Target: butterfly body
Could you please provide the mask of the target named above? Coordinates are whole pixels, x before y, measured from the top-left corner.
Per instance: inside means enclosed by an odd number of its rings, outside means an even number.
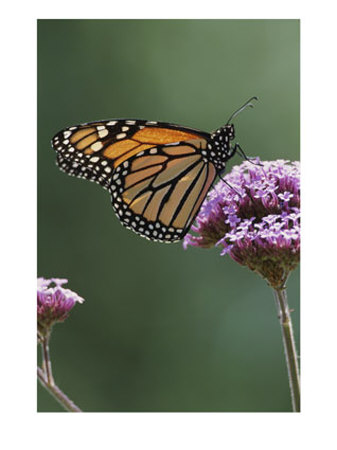
[[[60,169],[71,175],[98,183],[110,192],[114,211],[123,225],[150,240],[162,242],[175,242],[183,238],[189,229],[217,175],[225,169],[227,160],[235,154],[235,146],[231,148],[231,142],[234,138],[234,126],[228,124],[218,129],[212,134],[194,129],[168,123],[133,119],[114,119],[88,123],[67,128],[56,134],[52,141],[52,145],[57,153],[57,163]]]

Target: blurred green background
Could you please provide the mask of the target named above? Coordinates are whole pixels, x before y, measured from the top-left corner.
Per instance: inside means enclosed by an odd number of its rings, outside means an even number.
[[[83,122],[112,118],[141,118],[171,122],[210,131],[224,124],[230,114],[251,96],[257,95],[260,99],[254,110],[247,110],[235,119],[237,139],[247,154],[265,159],[299,159],[299,20],[39,20],[38,26],[38,275],[46,277],[67,277],[70,287],[86,299],[84,304],[76,307],[66,322],[55,327],[51,344],[54,375],[59,385],[84,411],[292,411],[280,330],[272,293],[264,281],[227,257],[220,257],[218,249],[206,250],[190,248],[185,252],[180,243],[168,245],[149,242],[121,226],[113,213],[108,193],[98,185],[70,177],[58,170],[50,143],[52,136],[62,128]],[[288,294],[293,316],[296,340],[299,346],[299,270],[290,277]],[[63,411],[52,397],[38,386],[38,411]],[[230,164],[239,164],[242,160],[237,155]]]

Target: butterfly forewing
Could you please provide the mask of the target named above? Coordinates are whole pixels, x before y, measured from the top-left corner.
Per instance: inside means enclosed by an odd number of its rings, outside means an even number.
[[[71,175],[90,179],[106,186],[107,174],[111,173],[118,165],[132,156],[155,145],[173,143],[202,136],[207,138],[207,134],[199,131],[161,122],[148,122],[144,120],[126,120],[110,120],[85,124],[71,127],[61,131],[52,139],[52,144],[57,153],[57,162],[61,169]],[[110,166],[111,171],[105,167]]]

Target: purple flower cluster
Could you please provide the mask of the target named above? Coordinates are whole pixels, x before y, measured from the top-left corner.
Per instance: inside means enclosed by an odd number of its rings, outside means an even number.
[[[61,322],[65,320],[74,306],[76,302],[81,303],[85,300],[78,295],[78,294],[68,289],[62,287],[62,285],[68,283],[67,279],[52,278],[50,279],[38,278],[37,287],[37,306],[38,328],[41,334],[45,334],[55,322]]]
[[[280,287],[287,277],[290,271],[296,267],[299,261],[300,249],[300,167],[299,162],[291,162],[283,160],[261,162],[255,159],[256,166],[247,160],[239,166],[235,166],[230,173],[224,177],[229,186],[221,180],[208,195],[196,219],[196,224],[190,229],[197,234],[187,234],[183,244],[186,249],[188,245],[206,248],[217,246],[223,247],[222,255],[228,254],[231,258],[257,272],[274,287]]]

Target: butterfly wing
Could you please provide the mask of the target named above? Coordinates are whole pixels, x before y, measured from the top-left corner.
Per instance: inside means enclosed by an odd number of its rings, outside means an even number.
[[[205,157],[210,134],[192,129],[162,122],[154,122],[121,119],[101,122],[95,122],[65,129],[56,135],[52,142],[57,154],[57,162],[61,169],[71,175],[88,179],[97,182],[111,192],[113,207],[122,224],[148,239],[171,242],[181,239],[186,234],[206,195],[216,176],[215,166]]]
[[[142,151],[123,163],[117,168],[110,186],[113,207],[121,222],[127,227],[146,238],[163,242],[173,242],[182,239],[189,229],[204,199],[216,176],[216,171],[212,163],[206,162],[198,151],[197,145],[202,142],[199,140],[192,140],[178,143],[174,145],[161,145]]]
[[[107,188],[113,172],[119,164],[133,155],[157,144],[165,144],[198,137],[202,135],[209,135],[196,130],[161,122],[151,122],[143,120],[132,120],[116,119],[89,123],[66,128],[55,135],[52,141],[52,145],[57,153],[57,163],[62,170],[71,175],[97,182]]]

